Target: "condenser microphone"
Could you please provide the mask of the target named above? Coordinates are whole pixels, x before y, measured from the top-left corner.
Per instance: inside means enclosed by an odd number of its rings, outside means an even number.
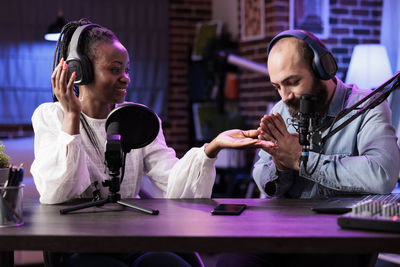
[[[107,128],[106,133],[107,131],[107,136],[110,135],[119,135],[120,133],[120,122],[116,121],[112,121],[114,122],[111,122]]]
[[[317,98],[313,95],[308,94],[304,94],[300,96],[300,100],[299,117],[300,117],[298,125],[299,141],[300,145],[302,145],[302,152],[300,160],[301,160],[306,168],[306,166],[308,159],[310,147],[311,134],[312,134],[315,122],[316,114],[316,102]]]
[[[107,129],[107,137],[105,147],[105,163],[108,168],[111,172],[118,173],[119,175],[119,171],[122,166],[122,155],[121,142],[120,127],[120,123],[117,121],[115,121],[111,123]]]

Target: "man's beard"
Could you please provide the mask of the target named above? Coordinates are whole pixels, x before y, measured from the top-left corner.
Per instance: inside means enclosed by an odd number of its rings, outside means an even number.
[[[319,79],[315,77],[313,81],[313,82],[310,94],[316,96],[317,98],[316,106],[316,110],[319,114],[325,111],[326,104],[328,95],[327,88]],[[300,107],[300,99],[294,98],[286,103],[289,109],[289,112],[292,117],[296,119],[299,119],[299,114],[298,114]]]

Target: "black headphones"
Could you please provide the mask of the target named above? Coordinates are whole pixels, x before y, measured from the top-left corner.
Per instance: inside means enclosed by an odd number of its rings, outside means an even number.
[[[280,33],[272,39],[268,46],[267,53],[268,58],[271,49],[276,42],[280,39],[286,37],[295,37],[298,39],[305,41],[308,46],[313,52],[313,61],[312,68],[317,75],[320,79],[327,80],[332,79],[335,75],[338,69],[336,61],[332,55],[314,35],[303,30],[288,30]]]
[[[74,71],[76,74],[74,85],[84,85],[90,83],[93,79],[93,67],[91,62],[87,55],[81,54],[78,49],[81,36],[84,31],[94,27],[101,27],[100,25],[94,24],[88,24],[77,27],[74,32],[69,45],[68,52],[68,56],[66,62],[68,65],[68,77],[67,82]]]

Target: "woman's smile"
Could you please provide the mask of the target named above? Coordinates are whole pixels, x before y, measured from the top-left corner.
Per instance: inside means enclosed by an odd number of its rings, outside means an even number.
[[[127,88],[118,88],[115,90],[117,94],[122,96],[126,96],[127,92]]]

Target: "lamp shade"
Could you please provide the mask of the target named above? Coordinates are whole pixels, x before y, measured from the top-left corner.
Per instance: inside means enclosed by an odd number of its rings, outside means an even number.
[[[385,46],[380,44],[361,44],[355,46],[352,55],[350,63],[345,82],[349,84],[356,83],[358,87],[362,89],[372,89],[377,87],[388,79],[393,75],[388,56]]]

